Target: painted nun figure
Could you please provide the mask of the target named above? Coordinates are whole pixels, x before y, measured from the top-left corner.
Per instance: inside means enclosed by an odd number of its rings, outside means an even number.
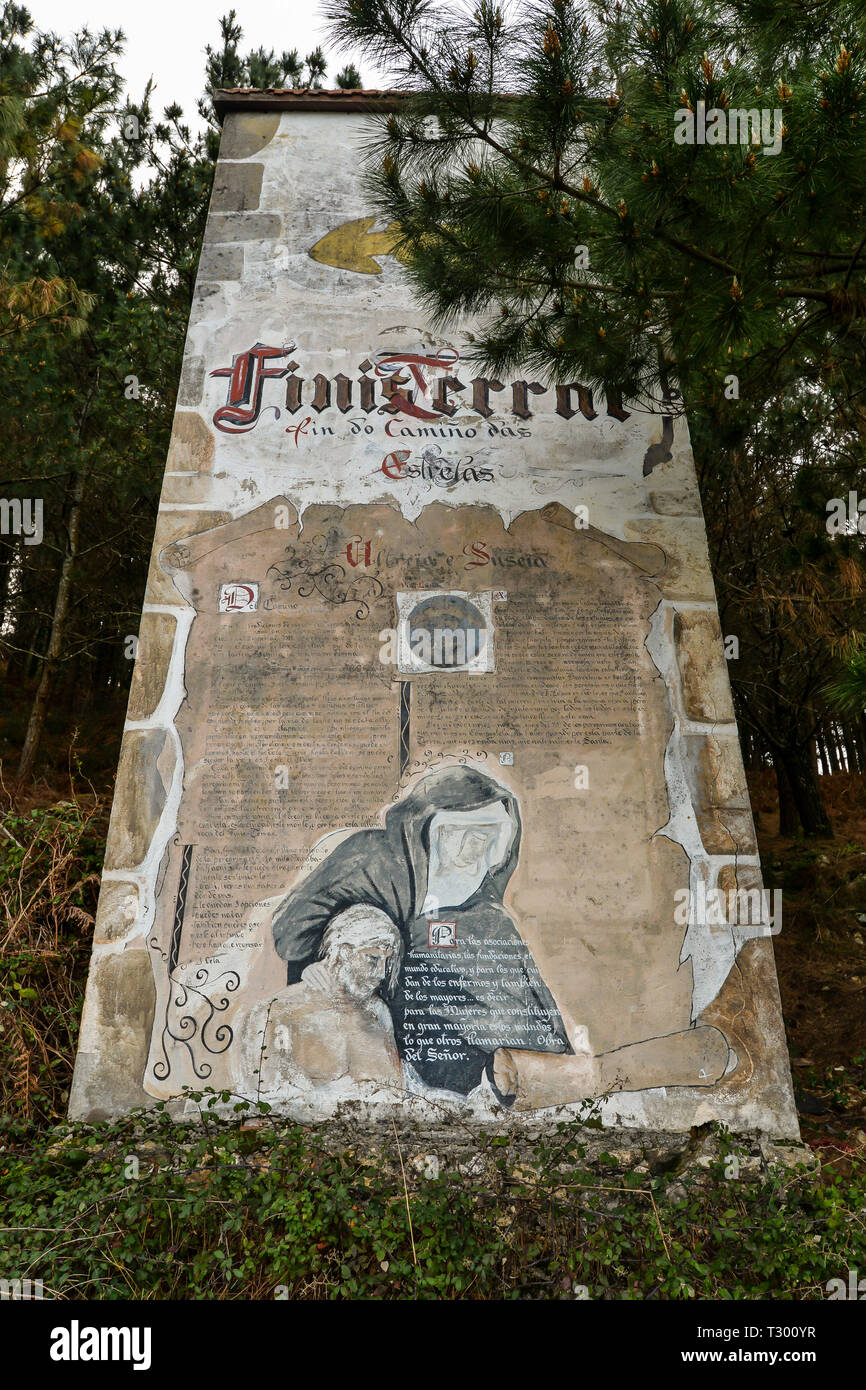
[[[396,1040],[406,1071],[427,1086],[467,1096],[486,1078],[501,1102],[509,1103],[495,1083],[493,1057],[499,1048],[563,1055],[572,1052],[562,1017],[502,899],[518,861],[521,827],[517,802],[509,790],[484,773],[465,767],[453,767],[423,776],[411,792],[387,811],[384,829],[364,829],[349,836],[278,904],[272,919],[276,950],[287,963],[287,984],[294,984],[319,955],[323,934],[334,915],[355,904],[366,903],[388,914],[403,936],[404,952],[398,983],[390,998]]]

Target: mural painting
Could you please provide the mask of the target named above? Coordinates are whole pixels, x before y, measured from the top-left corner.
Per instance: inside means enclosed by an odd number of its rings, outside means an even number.
[[[208,223],[153,554],[111,829],[71,1111],[92,1118],[166,1101],[178,1117],[197,1112],[191,1094],[210,1087],[302,1119],[326,1119],[347,1105],[376,1116],[397,1108],[433,1124],[444,1111],[510,1126],[593,1107],[604,1123],[682,1130],[707,1119],[797,1134],[772,955],[773,923],[760,875],[686,426],[682,418],[581,384],[495,379],[473,367],[471,324],[447,339],[417,314],[385,229],[364,209],[354,150],[368,117],[330,97],[328,107],[241,113],[226,93],[221,175]],[[751,918],[716,919],[700,905],[720,891],[757,895]],[[327,149],[334,206],[324,204],[313,173]]]

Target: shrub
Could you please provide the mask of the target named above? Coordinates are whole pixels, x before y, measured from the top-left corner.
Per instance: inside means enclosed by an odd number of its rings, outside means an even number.
[[[65,801],[26,812],[7,811],[0,818],[0,1111],[35,1123],[53,1122],[65,1112],[80,1018],[104,845],[105,806],[93,797],[87,801]]]

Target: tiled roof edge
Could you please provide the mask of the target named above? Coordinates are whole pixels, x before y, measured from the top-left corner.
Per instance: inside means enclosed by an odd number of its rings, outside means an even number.
[[[371,111],[381,112],[393,110],[401,100],[405,99],[406,93],[398,90],[368,89],[329,90],[309,88],[291,89],[265,89],[233,88],[216,90],[213,94],[213,102],[216,113],[222,119],[227,112],[237,110],[272,111],[319,111],[323,110],[344,112]]]

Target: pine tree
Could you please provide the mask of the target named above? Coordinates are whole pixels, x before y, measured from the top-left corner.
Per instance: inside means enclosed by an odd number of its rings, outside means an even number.
[[[445,326],[472,314],[476,366],[497,376],[525,367],[541,381],[573,381],[653,411],[688,412],[722,611],[743,626],[748,658],[730,668],[740,718],[791,789],[806,833],[830,833],[814,771],[814,737],[825,715],[823,680],[866,624],[863,547],[827,536],[823,503],[866,478],[863,392],[866,348],[866,10],[859,0],[594,0],[524,0],[507,13],[492,0],[470,7],[430,0],[328,0],[331,39],[376,63],[405,94],[396,111],[380,119],[366,159],[371,202],[399,232],[397,247],[415,293],[435,324]]]
[[[244,87],[262,89],[305,88],[320,89],[327,72],[327,58],[319,45],[302,59],[297,48],[280,53],[260,47],[242,57],[239,47],[243,38],[243,29],[237,21],[237,12],[233,9],[220,19],[221,48],[206,47],[206,91],[198,104],[199,115],[208,123],[207,148],[214,161],[218,154],[220,126],[213,107],[212,92],[217,89]],[[339,88],[362,87],[362,82],[357,70],[351,63],[335,79]]]
[[[338,89],[347,90],[357,90],[362,88],[362,81],[360,72],[354,64],[349,63],[338,73],[335,79],[336,85]]]
[[[27,781],[34,769],[46,726],[58,718],[69,726],[86,710],[88,693],[122,693],[132,669],[123,649],[126,634],[135,636],[213,167],[200,139],[194,139],[175,105],[158,122],[150,111],[150,87],[138,103],[122,102],[122,83],[114,71],[122,36],[108,36],[101,48],[105,79],[97,88],[91,62],[74,141],[90,156],[46,173],[42,206],[59,208],[57,226],[47,227],[41,208],[29,227],[15,207],[15,189],[0,209],[0,237],[11,222],[20,231],[5,261],[25,277],[37,271],[49,283],[73,287],[83,309],[74,325],[57,313],[21,317],[0,335],[0,368],[9,407],[4,428],[3,490],[5,497],[38,499],[43,509],[44,541],[31,547],[10,536],[2,547],[3,614],[0,623],[0,651],[11,684],[33,689],[18,769],[19,780]],[[22,59],[37,64],[46,52],[56,55],[57,87],[74,90],[81,59],[96,41],[79,34],[65,47],[51,36],[28,30]]]
[[[217,122],[194,135],[176,103],[155,114],[150,85],[139,100],[125,99],[117,67],[123,35],[78,33],[67,43],[34,27],[23,8],[0,2],[0,367],[8,408],[3,441],[2,494],[8,500],[38,499],[44,507],[44,543],[30,546],[17,536],[0,536],[0,668],[10,687],[33,697],[28,713],[23,701],[7,701],[0,733],[15,748],[18,779],[26,783],[45,758],[46,744],[69,737],[79,720],[90,732],[90,767],[107,752],[106,773],[122,722],[123,702],[132,668],[128,638],[136,635],[219,135]],[[297,52],[241,51],[243,33],[233,10],[221,20],[219,45],[207,50],[202,115],[212,117],[212,85],[307,85],[321,82],[327,66],[320,48],[302,60]]]
[[[523,364],[543,380],[573,380],[651,403],[661,400],[666,368],[692,409],[723,397],[726,377],[736,375],[740,409],[761,408],[777,387],[779,371],[811,380],[820,369],[850,383],[862,371],[866,325],[866,13],[858,3],[790,7],[787,0],[739,0],[721,5],[700,0],[553,0],[516,7],[509,18],[490,0],[472,10],[420,0],[329,0],[332,35],[392,72],[408,93],[397,112],[382,120],[370,170],[370,190],[381,213],[399,224],[411,280],[422,301],[443,323],[464,312],[485,315],[477,353],[487,368],[502,373]],[[679,143],[697,117],[704,111],[756,110],[780,114],[779,151],[772,155],[748,122],[748,143],[720,143]]]
[[[121,85],[113,69],[119,46],[119,34],[105,31],[93,37],[85,31],[68,43],[53,35],[37,36],[26,8],[6,2],[0,9],[0,337],[19,333],[38,323],[49,323],[72,333],[81,332],[90,302],[75,283],[49,271],[51,246],[81,215],[81,194],[93,180],[100,159],[83,138],[83,127],[95,111],[116,99]]]

